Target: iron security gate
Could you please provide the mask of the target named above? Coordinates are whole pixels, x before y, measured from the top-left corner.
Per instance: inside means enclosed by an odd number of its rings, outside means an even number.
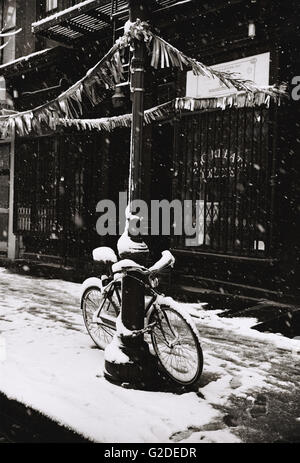
[[[15,232],[23,235],[24,244],[27,252],[57,256],[80,254],[80,242],[84,239],[88,243],[89,239],[86,235],[86,223],[89,215],[85,213],[83,201],[86,186],[85,175],[86,156],[81,155],[81,140],[77,139],[75,144],[71,139],[56,136],[19,140],[16,151],[16,215]]]
[[[246,109],[233,109],[182,116],[179,123],[179,136],[173,197],[192,200],[193,206],[193,224],[196,230],[196,236],[191,244],[183,238],[178,239],[176,245],[181,248],[190,245],[200,250],[244,256],[258,256],[265,257],[270,255],[272,243],[272,200],[273,188],[272,184],[273,164],[271,110],[264,108],[248,108]]]
[[[101,245],[101,238],[96,231],[97,214],[96,206],[99,201],[107,198],[118,199],[118,192],[127,190],[122,179],[127,178],[128,166],[127,147],[123,132],[121,145],[116,131],[114,135],[114,141],[110,141],[108,137],[96,134],[90,135],[67,134],[29,139],[19,139],[16,148],[16,163],[15,220],[14,229],[15,233],[22,235],[25,248],[25,252],[50,256],[68,257],[73,258],[90,257],[92,248]],[[119,147],[119,151],[115,150],[115,145]],[[112,149],[114,156],[110,154]]]

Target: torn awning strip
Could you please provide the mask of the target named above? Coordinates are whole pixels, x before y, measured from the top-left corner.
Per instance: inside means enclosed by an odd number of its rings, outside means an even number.
[[[144,118],[145,124],[162,121],[174,116],[179,113],[186,112],[216,110],[224,110],[228,108],[243,108],[261,106],[269,107],[271,101],[271,97],[263,92],[258,92],[250,96],[245,92],[241,92],[221,97],[211,98],[179,98],[144,111]],[[118,116],[92,119],[57,119],[57,125],[69,128],[74,128],[78,130],[84,130],[111,131],[118,128],[129,128],[131,125],[132,117],[131,113]],[[277,97],[276,104],[281,104]]]

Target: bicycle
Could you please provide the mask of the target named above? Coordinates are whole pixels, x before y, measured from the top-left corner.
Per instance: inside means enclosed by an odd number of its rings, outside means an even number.
[[[90,278],[84,282],[82,287],[81,308],[86,328],[93,341],[99,348],[104,349],[110,343],[116,330],[116,321],[119,316],[121,308],[121,282],[124,275],[137,279],[145,288],[146,299],[145,308],[145,329],[131,333],[134,337],[143,334],[149,336],[146,340],[153,349],[159,361],[160,366],[170,379],[183,386],[195,385],[199,380],[203,367],[203,355],[198,332],[193,320],[183,307],[173,299],[158,293],[156,289],[158,285],[158,275],[164,270],[174,265],[175,259],[169,251],[164,251],[160,260],[154,265],[148,269],[130,260],[122,260],[118,262],[114,251],[109,248],[98,248],[93,251],[93,259],[107,266],[109,275],[104,274],[99,278]]]

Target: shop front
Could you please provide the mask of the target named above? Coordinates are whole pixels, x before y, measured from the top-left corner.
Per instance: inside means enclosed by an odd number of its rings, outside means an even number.
[[[173,198],[192,200],[195,235],[190,239],[184,237],[173,237],[171,241],[172,249],[178,258],[177,281],[181,288],[194,293],[211,292],[232,293],[255,299],[288,299],[289,294],[298,292],[295,276],[297,270],[296,257],[288,264],[284,255],[289,246],[284,237],[289,229],[289,205],[283,210],[279,207],[287,193],[283,191],[283,184],[279,179],[286,166],[286,149],[288,138],[282,144],[283,114],[288,113],[287,105],[278,108],[271,103],[261,107],[223,109],[181,114],[175,125],[176,140],[174,154]],[[276,48],[252,55],[251,48],[248,56],[216,65],[216,69],[238,72],[241,77],[248,77],[262,87],[271,84],[277,79],[274,64],[278,61]],[[225,96],[231,90],[188,72],[186,84],[186,96],[196,97],[200,94],[207,97]]]

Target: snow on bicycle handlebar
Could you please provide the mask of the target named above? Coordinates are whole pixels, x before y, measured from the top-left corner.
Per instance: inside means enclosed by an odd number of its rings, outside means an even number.
[[[136,270],[142,273],[147,274],[155,274],[159,273],[166,268],[174,266],[175,260],[174,256],[168,251],[163,251],[161,259],[154,264],[153,266],[148,269],[136,263],[132,260],[126,259],[120,261],[112,265],[112,271],[114,274],[119,273],[130,270],[132,271]]]
[[[162,256],[160,260],[153,265],[153,266],[148,269],[151,274],[155,273],[159,273],[166,268],[171,267],[173,267],[175,263],[175,259],[171,252],[167,250],[166,250],[162,252]]]

